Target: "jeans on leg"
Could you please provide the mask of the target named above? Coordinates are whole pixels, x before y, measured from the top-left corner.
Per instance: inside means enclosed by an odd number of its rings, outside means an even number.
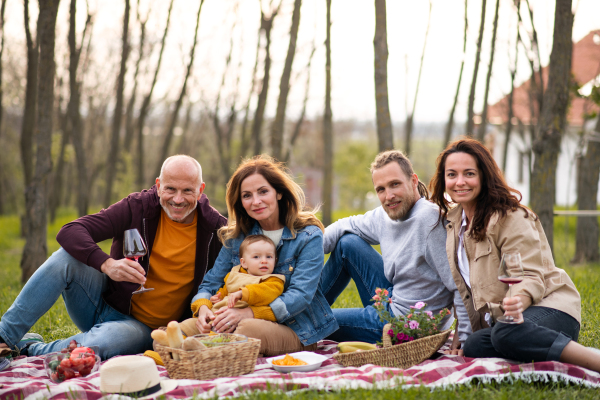
[[[331,306],[353,278],[358,290],[363,306],[372,304],[371,300],[375,293],[375,288],[391,288],[391,284],[384,275],[383,260],[380,254],[361,238],[353,234],[345,234],[338,241],[323,269],[320,281],[320,289]]]
[[[327,338],[337,341],[362,341],[374,343],[381,340],[383,324],[380,320],[376,311],[372,306],[372,299],[377,288],[388,289],[390,299],[392,295],[392,286],[385,276],[383,268],[383,260],[380,254],[361,238],[353,234],[345,234],[338,241],[323,269],[320,282],[320,288],[329,304],[333,304],[349,283],[350,279],[354,280],[364,308],[333,309],[334,315],[339,325],[339,329]]]
[[[486,328],[475,332],[465,341],[464,352],[465,356],[483,358],[495,357],[506,358],[522,362],[541,361],[558,361],[565,346],[572,340],[577,341],[580,327],[579,323],[571,316],[561,311],[547,307],[531,306],[523,312],[524,322],[520,324],[511,324],[497,323],[491,328]]]
[[[67,347],[72,339],[86,346],[99,346],[101,359],[105,359],[120,354],[135,354],[151,348],[152,340],[150,336],[151,328],[134,319],[115,310],[102,300],[102,294],[108,281],[106,275],[76,260],[63,249],[59,249],[33,274],[9,309],[0,319],[0,335],[10,347],[14,346],[29,330],[54,304],[62,293],[69,316],[82,332],[67,339],[57,340],[50,343],[36,343],[29,346],[28,354],[32,356],[46,354]]]

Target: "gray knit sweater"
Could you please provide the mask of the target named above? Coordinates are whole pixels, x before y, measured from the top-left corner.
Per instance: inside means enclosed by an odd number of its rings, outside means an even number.
[[[404,219],[397,221],[391,220],[381,206],[364,214],[341,219],[327,227],[324,236],[324,253],[331,253],[339,239],[346,233],[356,234],[371,245],[380,244],[384,267],[384,273],[393,286],[393,292],[391,308],[395,315],[408,314],[410,307],[419,301],[427,303],[426,309],[436,312],[446,307],[450,309],[454,303],[459,321],[459,338],[462,344],[471,332],[468,315],[452,276],[446,254],[446,231],[442,223],[438,223],[439,214],[437,206],[421,197],[416,203]],[[453,318],[449,318],[443,326],[448,327]]]

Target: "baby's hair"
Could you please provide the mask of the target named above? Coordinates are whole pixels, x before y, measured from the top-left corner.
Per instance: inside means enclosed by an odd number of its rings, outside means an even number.
[[[245,251],[247,247],[251,244],[262,241],[266,242],[273,246],[273,247],[275,251],[276,247],[273,241],[268,236],[261,234],[257,234],[253,235],[249,235],[245,237],[245,238],[240,245],[239,250],[239,257],[242,258]]]

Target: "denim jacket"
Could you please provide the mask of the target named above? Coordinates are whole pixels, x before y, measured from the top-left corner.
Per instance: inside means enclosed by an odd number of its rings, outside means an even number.
[[[291,231],[285,226],[281,239],[277,245],[278,261],[273,273],[285,275],[286,279],[283,294],[272,302],[270,306],[278,322],[286,325],[294,331],[304,345],[310,345],[323,339],[339,328],[332,311],[319,287],[319,282],[324,264],[323,243],[323,233],[317,226],[310,225],[297,231],[296,238],[292,236]],[[196,296],[192,299],[192,303],[201,298],[209,299],[223,284],[225,276],[235,266],[240,264],[239,247],[246,235],[242,235],[229,241],[223,246],[213,267],[205,276]],[[262,230],[257,222],[249,234],[261,234]]]

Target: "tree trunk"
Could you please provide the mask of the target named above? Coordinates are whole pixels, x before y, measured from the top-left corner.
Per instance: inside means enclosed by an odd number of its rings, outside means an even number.
[[[174,0],[171,0],[168,11],[166,23],[162,38],[158,59],[153,78],[149,91],[144,98],[140,111],[138,119],[137,154],[137,179],[136,183],[137,187],[141,188],[146,184],[145,180],[144,159],[144,153],[143,130],[145,125],[145,121],[149,108],[153,90],[155,86],[162,61],[163,52],[165,47],[166,39],[170,22],[171,13]]]
[[[539,127],[533,146],[533,150],[535,157],[531,180],[531,205],[533,210],[539,217],[551,247],[553,247],[553,210],[555,202],[556,186],[556,171],[558,155],[560,151],[561,138],[566,126],[566,114],[569,101],[569,91],[571,71],[572,47],[572,29],[573,23],[572,0],[557,0],[556,4],[552,51],[550,57],[548,83],[544,96],[543,105]]]
[[[533,18],[533,13],[528,0],[526,0],[529,13],[530,23],[532,28],[532,32],[529,38],[531,45],[529,49],[525,47],[525,43],[521,41],[529,62],[531,71],[530,84],[528,93],[529,99],[529,109],[530,113],[529,130],[532,144],[535,140],[539,117],[543,104],[543,98],[544,88],[542,76],[541,60],[539,52],[539,45],[537,39],[537,33]],[[519,24],[524,24],[520,12],[520,0],[517,4]],[[537,64],[533,57],[532,55],[537,55]]]
[[[2,0],[1,4],[0,13],[0,30],[1,28],[0,37],[0,138],[3,132],[2,128],[3,116],[3,101],[2,78],[2,72],[3,74],[2,65],[4,45],[4,36],[5,10],[6,0]],[[4,188],[4,178],[3,167],[0,162],[0,215],[3,215],[5,211],[4,206],[4,198],[3,194],[7,191]]]
[[[456,90],[452,107],[450,113],[448,122],[446,126],[443,147],[444,149],[451,140],[454,123],[454,116],[456,108],[458,102],[458,98],[460,90],[464,67],[465,62],[467,39],[468,22],[467,13],[467,5],[468,1],[465,0],[464,26],[463,45],[463,54],[457,87]]]
[[[27,189],[31,183],[33,175],[34,160],[33,155],[33,141],[35,125],[36,125],[38,78],[39,46],[39,40],[37,37],[34,43],[30,30],[29,22],[28,0],[24,0],[24,21],[27,49],[27,79],[25,97],[25,103],[22,122],[20,142],[20,151],[23,168],[26,203],[28,194]],[[21,220],[21,228],[22,234],[26,237],[31,229],[31,223],[27,209]]]
[[[579,210],[597,210],[597,204],[598,184],[600,176],[600,117],[598,117],[595,129],[592,135],[588,138],[586,155],[579,159],[577,194]],[[576,242],[576,246],[575,255],[572,261],[573,263],[598,262],[600,259],[599,244],[599,230],[598,217],[577,217]]]
[[[245,110],[244,118],[241,127],[241,132],[239,156],[238,158],[241,159],[245,157],[249,150],[249,139],[247,131],[247,126],[249,118],[250,111],[250,107],[252,96],[254,92],[256,84],[256,76],[258,67],[258,63],[259,57],[261,32],[262,28],[259,28],[258,36],[255,59],[252,76],[252,81],[246,105]]]
[[[231,159],[231,137],[230,133],[234,130],[231,122],[228,126],[227,131],[222,130],[219,112],[221,97],[225,87],[226,78],[231,64],[232,54],[234,46],[234,38],[232,34],[230,38],[228,54],[226,58],[226,64],[223,72],[218,94],[215,103],[215,109],[212,115],[212,119],[215,137],[215,142],[221,168],[222,177],[225,183],[229,180]],[[234,99],[228,121],[235,123],[235,99]],[[235,31],[235,24],[231,29],[231,32]]]
[[[175,104],[169,124],[165,133],[164,141],[162,147],[160,156],[158,160],[155,176],[157,178],[160,174],[160,169],[164,161],[167,157],[169,153],[170,144],[173,136],[173,132],[177,122],[180,109],[186,94],[187,83],[191,74],[192,68],[193,66],[200,20],[200,16],[204,0],[201,0],[198,11],[195,32],[192,47],[190,51],[190,59],[188,63],[185,78],[178,98]]]
[[[483,142],[487,127],[488,98],[490,85],[493,66],[495,50],[497,29],[498,25],[499,7],[499,0],[496,0],[495,12],[494,16],[493,27],[493,31],[491,43],[491,48],[490,59],[488,67],[486,78],[486,83],[484,95],[483,107],[481,117],[481,123],[478,130],[477,135],[477,139],[481,142]]]
[[[327,13],[326,16],[326,65],[325,72],[326,76],[325,99],[324,121],[323,132],[324,147],[323,156],[324,160],[323,167],[323,210],[322,221],[325,226],[332,224],[332,200],[333,178],[333,141],[332,120],[331,97],[331,4],[331,0],[326,0]]]
[[[138,77],[141,63],[144,58],[146,24],[148,20],[148,15],[142,22],[139,12],[139,0],[138,1],[138,6],[136,10],[137,21],[140,23],[140,39],[138,53],[138,59],[136,63],[135,70],[133,77],[134,86],[126,109],[125,131],[124,148],[127,153],[131,152],[131,148],[134,136],[134,130],[133,113],[137,97]]]
[[[66,123],[58,123],[65,129],[61,129],[62,133],[60,152],[57,160],[56,167],[50,179],[51,183],[48,188],[48,203],[49,219],[51,223],[54,223],[57,210],[63,199],[63,191],[64,171],[66,164],[65,158],[66,148],[70,140],[70,131]],[[58,106],[58,119],[66,121],[66,118]]]
[[[290,138],[289,146],[287,148],[283,161],[287,164],[291,158],[291,154],[294,147],[296,141],[300,135],[302,126],[305,118],[307,102],[308,102],[310,85],[311,69],[312,60],[316,50],[316,43],[313,42],[312,48],[307,65],[305,69],[307,72],[307,76],[305,84],[305,92],[302,109],[299,117],[295,124],[293,132]]]
[[[268,18],[261,9],[261,28],[265,33],[266,42],[265,47],[264,75],[263,78],[261,91],[258,98],[258,102],[252,127],[252,139],[254,143],[254,154],[259,155],[262,151],[262,146],[261,133],[269,86],[271,61],[270,53],[271,37],[271,32],[274,20],[279,10],[280,4]]]
[[[296,45],[299,27],[300,19],[301,0],[295,0],[294,5],[288,50],[280,83],[280,90],[275,119],[271,126],[271,154],[276,160],[281,160],[283,156],[283,139],[287,100],[290,88],[290,79],[292,67],[296,50]]]
[[[510,72],[511,78],[511,90],[508,97],[507,123],[505,129],[505,139],[503,147],[502,170],[506,174],[507,161],[508,149],[510,141],[512,130],[512,121],[514,114],[513,107],[514,101],[514,97],[515,81],[517,69],[518,61],[518,49],[520,40],[519,27],[517,23],[517,35],[515,45],[515,56],[514,65]]]
[[[411,142],[413,126],[414,116],[418,95],[421,76],[428,35],[429,31],[431,15],[432,7],[431,0],[429,6],[428,22],[426,30],[422,53],[419,71],[412,108],[409,115],[407,115],[406,125],[405,130],[405,146],[404,150],[406,155],[410,155],[411,147]]]
[[[375,8],[376,18],[374,42],[374,68],[375,90],[377,129],[379,151],[388,150],[394,148],[393,139],[393,132],[389,107],[388,94],[387,71],[388,50],[387,41],[387,29],[386,0],[375,0]]]
[[[69,81],[70,97],[67,111],[70,124],[70,134],[75,152],[77,171],[77,207],[79,216],[87,215],[89,199],[89,191],[87,190],[88,180],[88,161],[83,141],[83,124],[81,119],[80,108],[81,96],[80,92],[82,84],[77,78],[77,72],[83,46],[85,42],[85,36],[91,20],[91,16],[88,10],[88,14],[81,41],[81,45],[77,47],[76,32],[76,0],[71,0],[70,21],[70,26],[68,40],[70,53],[69,76]]]
[[[23,165],[24,181],[26,188],[31,183],[34,165],[33,160],[33,136],[36,123],[36,115],[38,76],[39,40],[33,41],[29,26],[28,0],[24,1],[24,20],[27,48],[27,78],[25,98],[25,102],[20,143],[21,151],[21,158]]]
[[[120,70],[117,81],[116,94],[116,101],[112,123],[110,147],[107,159],[105,196],[103,202],[105,208],[108,208],[112,202],[112,196],[114,181],[116,178],[117,164],[121,162],[120,154],[120,139],[121,125],[123,113],[123,103],[124,81],[126,73],[127,61],[129,50],[128,34],[129,30],[130,0],[125,0],[125,8],[123,24],[122,45],[122,52],[121,57]]]
[[[52,139],[55,65],[54,64],[55,29],[59,0],[40,0],[37,28],[40,46],[38,101],[37,114],[38,127],[36,131],[36,161],[34,173],[31,182],[26,189],[26,211],[29,216],[30,228],[27,233],[21,261],[22,276],[21,280],[24,284],[45,260],[47,256],[47,188],[48,178],[52,170],[51,147]]]
[[[3,89],[2,85],[3,79],[3,73],[2,64],[4,49],[4,36],[5,12],[6,0],[2,0],[0,8],[0,31],[1,29],[0,36],[0,138],[2,135],[3,109]],[[0,215],[3,213],[0,211]],[[2,203],[0,200],[0,205]]]
[[[471,136],[473,135],[474,127],[474,104],[476,85],[479,66],[481,53],[482,41],[484,32],[486,9],[486,0],[482,0],[482,6],[480,26],[474,68],[470,91],[468,103],[468,111],[466,129],[466,135]]]

